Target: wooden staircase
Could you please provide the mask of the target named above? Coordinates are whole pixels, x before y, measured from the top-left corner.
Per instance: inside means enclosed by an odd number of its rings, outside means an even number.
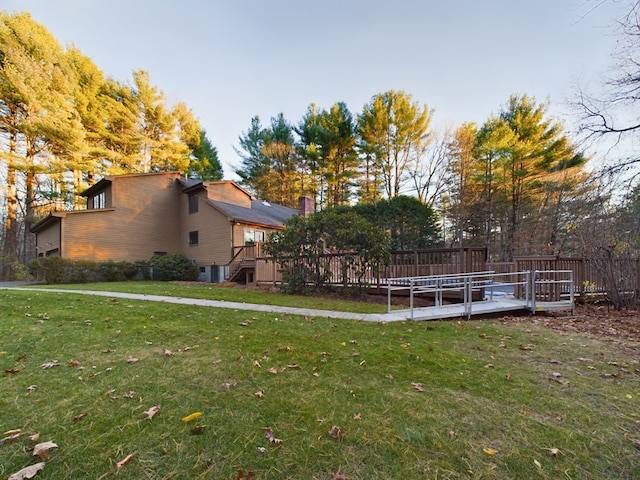
[[[257,243],[253,245],[247,245],[233,248],[237,250],[229,264],[229,275],[227,281],[235,282],[254,283],[255,279],[256,258],[259,256],[261,243]]]

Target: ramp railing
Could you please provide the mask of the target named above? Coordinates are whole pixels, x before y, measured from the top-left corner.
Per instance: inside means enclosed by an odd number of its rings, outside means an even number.
[[[391,299],[393,293],[408,292],[412,321],[414,317],[414,301],[416,296],[428,296],[433,299],[435,307],[443,306],[446,299],[452,297],[460,298],[463,308],[463,315],[470,319],[473,312],[473,301],[493,302],[496,297],[504,298],[505,296],[524,300],[524,306],[534,314],[537,298],[548,302],[552,299],[559,301],[568,295],[572,310],[574,305],[573,270],[551,270],[541,271],[531,270],[507,273],[498,273],[491,271],[409,277],[401,277],[385,279],[383,285],[386,283],[388,299],[387,300],[388,312],[391,312]]]

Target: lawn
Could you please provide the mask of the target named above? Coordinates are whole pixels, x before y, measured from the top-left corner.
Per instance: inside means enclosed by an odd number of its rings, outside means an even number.
[[[186,306],[63,293],[0,290],[0,364],[1,368],[0,429],[0,478],[42,461],[32,455],[34,442],[55,442],[44,468],[35,478],[66,479],[92,478],[148,479],[468,479],[640,479],[640,372],[638,345],[555,331],[534,323],[487,320],[382,324]],[[272,294],[262,292],[265,304],[273,300]]]
[[[361,298],[341,298],[336,295],[332,296],[322,295],[292,295],[268,291],[262,289],[239,286],[220,286],[199,282],[167,282],[137,281],[135,282],[115,282],[93,283],[80,285],[74,284],[44,286],[35,288],[49,288],[71,290],[77,289],[134,293],[141,294],[166,295],[170,296],[235,302],[252,303],[293,307],[343,311],[361,313],[387,313],[387,298],[386,294],[370,297],[366,302]],[[391,308],[409,308],[395,301]]]

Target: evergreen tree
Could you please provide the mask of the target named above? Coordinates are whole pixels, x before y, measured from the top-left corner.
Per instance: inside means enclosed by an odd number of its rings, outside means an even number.
[[[38,202],[39,174],[53,170],[57,171],[64,162],[74,158],[81,149],[84,133],[73,104],[73,85],[70,81],[70,70],[62,49],[53,36],[43,27],[32,20],[29,14],[18,14],[12,16],[0,11],[0,130],[7,139],[7,147],[0,158],[6,163],[8,186],[8,210],[5,227],[5,258],[19,251],[22,262],[34,256],[34,247],[29,231],[34,219]],[[17,211],[23,212],[23,225],[18,224]],[[19,232],[22,228],[21,253],[19,247]],[[23,196],[18,195],[18,186],[22,186]]]
[[[364,179],[367,183],[371,177],[379,176],[382,180],[383,193],[390,199],[400,194],[402,188],[408,177],[411,164],[416,162],[423,154],[429,142],[429,129],[432,113],[427,106],[421,106],[416,102],[412,102],[411,96],[402,91],[390,91],[376,95],[364,108],[358,120],[358,131],[360,139],[360,149],[367,162]],[[372,194],[370,186],[364,184],[362,187],[370,198]]]
[[[308,166],[310,175],[314,180],[314,197],[319,208],[338,206],[346,204],[350,201],[358,172],[359,161],[355,147],[356,141],[355,122],[345,103],[340,102],[333,105],[329,111],[324,110],[318,111],[316,105],[311,105],[296,131],[299,134],[302,154]]]

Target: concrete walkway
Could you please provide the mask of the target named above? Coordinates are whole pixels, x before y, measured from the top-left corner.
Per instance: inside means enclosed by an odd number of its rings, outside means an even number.
[[[141,294],[83,290],[73,290],[49,288],[31,288],[24,283],[23,286],[0,283],[0,289],[10,289],[36,291],[40,293],[68,293],[147,301],[163,302],[168,303],[240,310],[276,313],[282,313],[314,317],[320,317],[377,322],[405,321],[410,317],[410,311],[402,310],[381,314],[368,314],[315,309],[244,303],[214,300]]]
[[[415,308],[412,313],[411,309],[395,310],[389,313],[374,313],[370,314],[269,305],[201,299],[142,294],[114,292],[83,290],[73,290],[49,288],[31,288],[25,283],[18,285],[7,282],[0,282],[0,289],[12,289],[36,291],[42,293],[68,293],[168,303],[240,310],[289,314],[313,317],[321,317],[372,322],[389,322],[411,320],[433,320],[466,317],[464,305],[460,304]],[[524,300],[497,297],[497,299],[473,302],[471,316],[478,316],[518,310],[527,310]],[[535,311],[560,310],[572,310],[572,302],[539,302]]]

